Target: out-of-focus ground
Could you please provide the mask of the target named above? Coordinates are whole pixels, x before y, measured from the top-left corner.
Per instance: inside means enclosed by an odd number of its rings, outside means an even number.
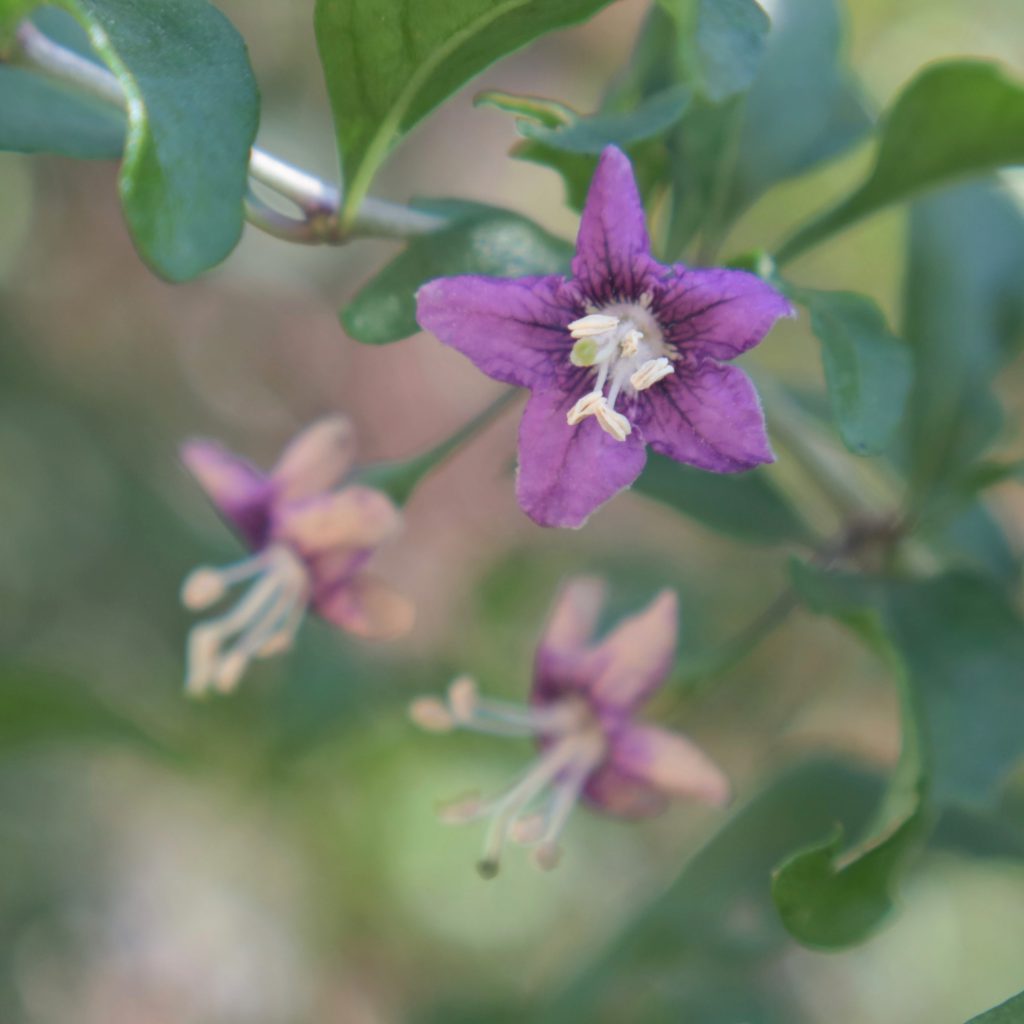
[[[438,440],[487,403],[497,388],[457,354],[424,335],[386,348],[364,348],[343,336],[336,311],[395,246],[365,241],[340,250],[294,248],[251,230],[224,266],[196,283],[173,288],[158,281],[138,261],[119,218],[112,165],[0,155],[0,659],[81,680],[157,737],[187,735],[201,753],[188,766],[109,741],[24,746],[0,765],[0,1020],[36,1024],[391,1024],[438,997],[522,998],[557,985],[671,877],[718,816],[686,807],[639,827],[576,814],[558,873],[538,875],[513,851],[499,880],[485,884],[472,871],[480,833],[438,825],[433,805],[468,788],[500,786],[529,754],[524,746],[417,734],[403,718],[406,700],[466,670],[495,692],[523,694],[545,606],[557,579],[579,568],[613,571],[629,606],[668,582],[682,592],[684,645],[696,648],[756,613],[783,584],[783,556],[730,543],[635,496],[621,496],[580,533],[537,529],[516,508],[510,478],[517,415],[508,414],[421,488],[408,508],[405,536],[379,556],[379,570],[415,599],[421,612],[414,635],[392,648],[369,648],[310,624],[292,656],[254,671],[235,700],[185,709],[179,691],[187,616],[176,605],[176,587],[193,564],[230,557],[235,545],[175,460],[181,438],[208,433],[266,464],[295,429],[327,411],[345,410],[358,424],[364,460],[407,456]],[[1022,987],[1024,868],[934,855],[910,879],[895,921],[862,949],[836,956],[793,950],[778,969],[812,1021],[833,1024],[954,1024]],[[802,750],[837,749],[885,766],[898,745],[895,701],[881,667],[833,625],[799,614],[738,668],[687,704],[684,725],[729,768],[742,795]],[[506,157],[515,135],[510,117],[471,104],[482,87],[543,94],[592,110],[609,75],[626,59],[646,3],[622,0],[585,26],[553,35],[488,72],[423,125],[397,151],[376,186],[382,196],[455,195],[511,207],[568,236],[576,227],[552,172]],[[852,62],[879,106],[925,61],[958,53],[992,57],[1024,71],[1024,17],[1018,0],[855,0],[850,13]],[[311,33],[311,3],[221,2],[248,41],[264,97],[261,145],[330,177],[333,141]],[[805,282],[871,292],[896,319],[903,214],[877,216],[796,266]],[[727,249],[768,244],[855,178],[867,160],[863,147],[838,165],[772,192],[748,216]],[[819,359],[805,322],[782,325],[757,355],[759,364],[814,387],[820,383]],[[1007,486],[995,498],[1011,538],[1024,541],[1023,492]],[[1024,412],[1019,365],[1001,389],[1014,421]]]

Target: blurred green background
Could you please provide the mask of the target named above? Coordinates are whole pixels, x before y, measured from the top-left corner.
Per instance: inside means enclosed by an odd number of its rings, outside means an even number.
[[[345,339],[336,311],[394,247],[366,241],[338,250],[294,248],[251,230],[224,266],[193,285],[163,285],[139,263],[119,218],[112,165],[0,155],[0,1021],[39,1024],[387,1024],[408,1021],[776,1021],[839,1024],[956,1024],[1024,987],[1024,867],[998,856],[964,857],[965,844],[995,855],[1007,845],[953,821],[945,849],[927,854],[905,884],[898,913],[875,939],[846,954],[814,954],[784,940],[768,904],[768,868],[843,813],[856,819],[898,750],[896,703],[883,667],[830,622],[798,613],[734,671],[671,705],[671,721],[694,735],[735,777],[741,805],[786,767],[826,751],[864,766],[865,776],[824,763],[784,782],[808,811],[801,823],[765,808],[674,883],[683,864],[724,821],[724,815],[685,806],[639,827],[577,813],[558,872],[538,875],[514,850],[497,882],[483,882],[473,870],[480,833],[437,824],[436,802],[474,787],[499,787],[529,755],[529,746],[418,734],[404,718],[407,700],[468,671],[490,692],[522,697],[547,603],[559,579],[580,568],[608,575],[622,611],[669,583],[681,591],[684,652],[708,647],[759,611],[784,583],[785,552],[741,547],[636,496],[623,495],[580,532],[539,530],[516,509],[509,474],[516,415],[508,415],[422,486],[408,508],[406,534],[379,557],[380,571],[418,601],[420,617],[412,637],[387,648],[366,646],[309,622],[291,655],[254,670],[234,698],[193,705],[180,695],[186,616],[176,590],[191,566],[233,558],[235,543],[176,461],[176,445],[189,434],[209,434],[267,465],[294,430],[327,411],[345,410],[358,424],[364,460],[408,456],[444,437],[497,391],[461,357],[425,337],[375,350]],[[491,70],[434,116],[397,151],[377,185],[382,196],[455,195],[514,208],[569,237],[576,228],[555,174],[506,157],[515,133],[507,115],[471,106],[480,88],[541,93],[589,111],[629,52],[646,3],[621,0],[585,26],[556,34]],[[994,58],[1024,74],[1024,13],[1019,0],[856,0],[848,14],[849,56],[872,102],[881,107],[924,61],[961,53]],[[262,146],[304,167],[333,176],[333,139],[311,31],[312,4],[219,3],[248,41],[263,94]],[[801,282],[874,294],[897,323],[904,212],[881,214],[795,265]],[[864,146],[835,165],[772,191],[745,217],[725,251],[769,244],[857,178],[868,157]],[[777,329],[757,360],[799,386],[820,387],[820,362],[805,319]],[[1024,539],[1024,496],[1008,484],[992,501],[1017,554]],[[1024,411],[1019,365],[1000,384],[1013,423]]]

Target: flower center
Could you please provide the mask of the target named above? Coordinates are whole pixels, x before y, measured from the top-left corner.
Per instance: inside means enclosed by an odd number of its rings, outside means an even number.
[[[632,425],[626,416],[615,410],[615,404],[623,390],[628,395],[634,395],[655,385],[674,371],[671,352],[665,343],[659,325],[649,309],[650,299],[645,294],[638,303],[617,303],[606,306],[568,324],[569,330],[575,341],[570,354],[570,361],[574,366],[594,368],[594,388],[575,403],[567,414],[567,422],[574,426],[592,414],[603,429],[617,440],[624,441],[631,433]]]
[[[497,874],[504,845],[508,840],[533,848],[533,860],[546,871],[556,866],[562,853],[557,841],[590,776],[606,757],[609,743],[599,722],[583,698],[570,697],[543,707],[531,707],[480,698],[475,683],[465,676],[453,681],[445,701],[430,697],[418,698],[410,707],[411,718],[423,728],[441,733],[460,727],[475,731],[511,737],[534,737],[546,740],[542,751],[526,771],[500,795],[489,800],[473,795],[450,803],[441,809],[441,820],[455,825],[489,818],[490,823],[478,869],[485,879]]]
[[[289,648],[303,619],[311,590],[309,571],[299,557],[287,546],[276,544],[241,562],[221,568],[201,567],[191,572],[182,586],[181,599],[184,606],[197,612],[220,601],[230,588],[245,581],[251,581],[243,596],[233,608],[221,616],[194,626],[189,635],[186,689],[192,694],[201,694],[211,687],[226,693],[234,688],[252,659],[269,657]]]

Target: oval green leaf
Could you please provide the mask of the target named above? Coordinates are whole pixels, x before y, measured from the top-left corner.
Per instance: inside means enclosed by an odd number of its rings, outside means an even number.
[[[875,165],[865,182],[853,194],[794,233],[777,251],[777,262],[786,262],[864,217],[923,190],[960,177],[1024,162],[1024,84],[1010,80],[997,65],[970,60],[945,62],[926,68],[904,89],[883,120]]]
[[[351,223],[381,163],[399,138],[446,98],[490,64],[550,31],[583,21],[609,4],[612,0],[415,0],[316,0],[315,30],[336,128],[338,146],[346,187],[343,222]]]

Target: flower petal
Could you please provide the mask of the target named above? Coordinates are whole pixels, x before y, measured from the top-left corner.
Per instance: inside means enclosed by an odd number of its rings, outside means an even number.
[[[793,317],[796,311],[783,295],[756,275],[742,271],[723,269],[693,269],[677,263],[672,269],[673,273],[655,293],[654,308],[659,322],[668,340],[676,344],[682,353],[690,352],[720,360],[731,360],[759,343],[780,317]]]
[[[562,653],[574,653],[584,647],[593,635],[604,600],[607,588],[600,578],[588,576],[580,576],[571,579],[564,584],[557,595],[538,647]]]
[[[352,466],[355,456],[355,438],[351,422],[346,417],[334,416],[319,420],[298,434],[285,449],[271,473],[271,479],[280,500],[291,501],[322,494],[335,485]]]
[[[367,639],[384,640],[393,639],[407,632],[412,626],[416,611],[410,601],[387,584],[372,575],[363,574],[337,588],[324,598],[316,600],[315,608],[322,617],[350,633]]]
[[[268,511],[271,489],[266,477],[250,463],[232,453],[217,442],[197,439],[181,445],[180,456],[186,467],[195,478],[218,510],[239,531],[250,546],[260,546],[265,539],[268,522]]]
[[[651,725],[628,725],[617,734],[613,742],[612,762],[626,774],[649,784],[669,796],[689,798],[714,806],[723,806],[730,799],[730,787],[728,779],[717,765],[699,748],[683,735]]]
[[[645,441],[655,450],[678,461],[711,471],[726,473],[751,469],[757,465],[774,461],[758,396],[751,381],[741,369],[705,361],[695,368],[682,368],[648,391],[638,416]]]
[[[566,422],[566,415],[573,402],[572,397],[554,389],[533,393],[525,409],[519,430],[519,465],[516,488],[518,501],[525,512],[539,525],[578,527],[603,503],[635,480],[643,468],[646,457],[643,444],[635,431],[624,441],[617,441],[604,431],[592,416],[573,427]]]
[[[675,592],[666,589],[659,593],[644,610],[623,620],[588,656],[591,698],[604,710],[628,710],[633,708],[661,684],[671,668],[676,648],[678,621],[678,602]]]
[[[580,284],[587,298],[595,303],[610,302],[619,299],[637,299],[645,291],[652,275],[660,269],[650,256],[650,244],[643,207],[629,160],[623,152],[612,145],[603,151],[590,185],[577,236],[577,253],[572,265],[573,278]]]
[[[667,796],[646,782],[627,774],[609,760],[590,777],[584,789],[584,796],[588,803],[605,813],[629,819],[637,819],[651,817],[663,812],[668,804]]]
[[[305,555],[314,555],[336,548],[373,548],[391,538],[400,530],[402,523],[401,513],[388,496],[381,491],[362,485],[351,485],[338,491],[304,501],[292,503],[279,507],[274,529],[275,537],[290,543]]]
[[[475,276],[461,276],[434,280],[422,286],[417,293],[417,320],[423,328],[435,334],[439,340],[463,353],[484,373],[500,381],[523,387],[543,387],[553,378],[558,367],[567,364],[573,341],[566,326],[580,315],[582,309],[565,294],[564,280],[557,276],[505,279]]]

